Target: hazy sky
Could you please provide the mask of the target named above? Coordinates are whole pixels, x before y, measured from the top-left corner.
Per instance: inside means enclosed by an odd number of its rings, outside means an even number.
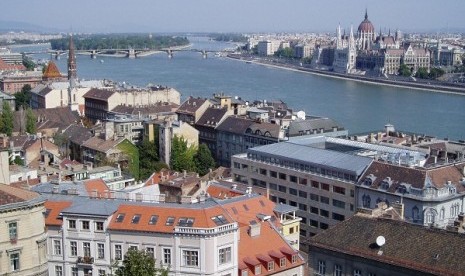
[[[370,18],[376,29],[398,28],[404,31],[440,31],[465,29],[465,0],[387,0],[383,1],[367,0],[239,0],[232,1],[226,0],[49,0],[0,0],[1,20],[32,23],[41,26],[69,31],[84,32],[249,32],[278,32],[287,31],[291,32],[332,31],[336,29],[338,23],[347,28],[353,23],[355,29],[363,19],[366,7]]]

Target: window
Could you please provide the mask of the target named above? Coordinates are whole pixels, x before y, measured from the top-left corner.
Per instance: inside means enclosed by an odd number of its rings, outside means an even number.
[[[297,255],[292,255],[291,261],[293,265],[294,264],[297,262]]]
[[[11,253],[10,255],[10,259],[11,271],[18,271],[20,268],[20,264],[19,253]]]
[[[98,271],[98,275],[101,276],[106,276],[106,271],[103,269],[99,269]]]
[[[61,255],[62,251],[61,253],[61,241],[59,240],[54,240],[54,255]]]
[[[345,202],[334,199],[333,200],[333,206],[340,208],[345,209]]]
[[[145,249],[147,254],[154,259],[155,259],[155,254],[154,247],[146,247],[146,249]]]
[[[267,264],[267,270],[269,271],[273,271],[274,269],[274,261],[269,261]]]
[[[115,259],[118,260],[122,260],[122,245],[118,245],[118,244],[114,246],[115,250]]]
[[[183,265],[186,266],[193,266],[197,267],[199,262],[199,256],[198,251],[194,250],[184,250],[182,251],[183,261]]]
[[[223,248],[219,249],[219,262],[220,266],[222,264],[230,263],[231,259],[231,247],[225,247],[227,248]]]
[[[327,225],[329,224],[323,223],[321,221],[320,225],[320,229],[324,229],[322,230],[328,229],[329,226]]]
[[[333,212],[332,214],[332,218],[335,220],[342,221],[346,218],[344,217],[346,216],[339,214]]]
[[[320,261],[322,260],[318,261],[318,274],[321,275],[325,275],[326,271],[326,265],[325,261]]]
[[[303,185],[307,185],[307,179],[305,178],[299,178],[299,184]]]
[[[265,169],[260,168],[260,174],[261,174],[266,176],[267,174],[267,170]]]
[[[129,252],[129,250],[133,251],[137,251],[138,250],[138,246],[136,245],[130,245],[128,249]]]
[[[284,257],[285,258],[280,258],[280,267],[285,267],[286,265],[286,258]]]
[[[150,218],[149,223],[150,225],[154,225],[156,224],[158,220],[158,216],[156,215],[152,215]]]
[[[319,196],[315,194],[311,193],[310,195],[310,199],[314,201],[319,201]]]
[[[179,218],[178,222],[178,226],[185,227],[192,227],[194,222],[194,218],[186,217],[182,217],[180,218]]]
[[[254,269],[254,274],[257,275],[261,274],[261,265],[256,265]]]
[[[370,208],[371,202],[371,197],[368,195],[363,195],[362,198],[362,206],[365,208]]]
[[[119,213],[116,218],[116,222],[120,223],[123,222],[124,218],[125,218],[125,214],[123,213]]]
[[[275,171],[270,171],[270,176],[274,178],[277,178],[277,172]]]
[[[319,221],[314,220],[310,220],[310,226],[315,227],[317,228],[319,223],[317,222]]]
[[[279,185],[278,188],[279,191],[285,193],[287,192],[287,188],[285,186]]]
[[[174,224],[175,218],[176,217],[168,217],[165,224],[167,226],[172,226]]]
[[[353,274],[353,276],[361,276],[362,275],[361,270],[357,269],[354,269]]]
[[[71,241],[70,244],[70,256],[77,256],[77,242],[75,241]]]
[[[105,244],[101,243],[98,243],[97,246],[97,253],[98,253],[97,255],[98,259],[104,259],[105,255]]]
[[[307,192],[299,190],[299,197],[304,198],[306,199],[307,197]]]
[[[291,195],[295,195],[296,197],[297,193],[297,190],[293,188],[289,188],[289,192]]]
[[[249,270],[245,269],[241,271],[241,276],[248,276],[248,271]]]
[[[55,275],[58,276],[62,276],[63,274],[63,270],[62,266],[55,266]]]
[[[76,267],[72,267],[71,270],[71,276],[78,276],[78,268]]]
[[[290,175],[289,180],[291,181],[289,182],[297,183],[298,179],[296,176]]]
[[[135,214],[132,219],[131,223],[134,224],[138,224],[140,220],[141,215],[139,214]]]
[[[328,197],[320,196],[320,201],[325,204],[328,204],[329,206],[329,198]]]
[[[319,209],[315,207],[310,207],[310,212],[314,214],[318,214],[317,215],[319,214]]]
[[[279,178],[283,180],[286,180],[286,174],[283,173],[279,173]]]
[[[324,190],[329,191],[330,186],[328,185],[330,184],[322,183],[321,184],[321,189]]]
[[[163,264],[168,265],[172,264],[171,263],[171,249],[169,248],[163,248]]]
[[[104,223],[102,222],[95,222],[95,227],[96,231],[103,231],[104,229]]]
[[[315,188],[319,189],[319,182],[315,181],[312,181],[311,184],[312,187]]]
[[[90,247],[90,243],[89,242],[85,242],[84,241],[83,246],[84,257],[90,257],[91,255]]]
[[[333,187],[333,191],[334,193],[338,193],[344,195],[345,195],[345,193],[346,189],[342,187],[334,186]]]
[[[273,190],[277,190],[277,184],[271,183],[269,183],[269,189]]]
[[[85,220],[81,222],[82,224],[82,229],[85,230],[89,230],[90,228],[90,226],[89,221],[85,221]]]
[[[299,209],[303,211],[307,211],[307,205],[300,203],[299,204]]]
[[[76,229],[76,220],[68,220],[68,228],[71,229]]]
[[[321,209],[320,210],[320,215],[324,217],[329,217],[329,212],[327,210]]]
[[[17,230],[17,222],[10,222],[8,225],[9,232],[9,236],[10,240],[16,240],[18,235]]]
[[[342,269],[341,265],[335,264],[334,267],[334,276],[342,276]]]

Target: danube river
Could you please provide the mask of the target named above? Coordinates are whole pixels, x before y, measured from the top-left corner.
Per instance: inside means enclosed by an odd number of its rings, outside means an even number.
[[[313,75],[307,73],[290,71],[237,61],[222,57],[215,57],[214,53],[209,53],[208,59],[203,59],[199,52],[175,52],[173,59],[168,59],[167,54],[163,53],[136,59],[105,57],[92,59],[88,56],[77,56],[78,77],[86,79],[109,79],[145,87],[149,83],[173,87],[181,92],[183,99],[189,96],[211,97],[213,93],[223,92],[228,95],[241,97],[246,100],[282,100],[296,111],[303,110],[308,114],[333,118],[353,133],[381,130],[386,123],[391,123],[399,130],[421,133],[456,140],[465,140],[465,96],[368,84]],[[193,49],[214,50],[233,47],[235,45],[210,41],[204,38],[189,38]],[[56,62],[62,72],[66,73],[66,57]]]

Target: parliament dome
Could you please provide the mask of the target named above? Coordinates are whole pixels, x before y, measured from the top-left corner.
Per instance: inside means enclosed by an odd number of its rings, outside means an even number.
[[[360,24],[358,28],[358,32],[370,33],[374,33],[375,31],[375,29],[373,25],[369,19],[368,20],[368,15],[366,11],[365,16],[365,18]]]

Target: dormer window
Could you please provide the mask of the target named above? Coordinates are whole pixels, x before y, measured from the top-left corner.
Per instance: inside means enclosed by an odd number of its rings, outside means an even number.
[[[268,268],[267,266],[268,270],[267,268],[268,271],[273,271],[274,269],[274,261],[269,261],[268,264]]]
[[[403,185],[400,185],[397,190],[398,192],[399,193],[404,194],[408,193],[407,187]]]
[[[371,186],[373,181],[372,180],[372,179],[368,177],[366,178],[365,179],[363,184],[367,186]]]
[[[280,259],[280,267],[285,267],[286,265],[286,258],[284,257]]]
[[[380,188],[384,190],[388,190],[390,186],[392,183],[392,181],[390,177],[388,177],[382,181],[380,187]]]

